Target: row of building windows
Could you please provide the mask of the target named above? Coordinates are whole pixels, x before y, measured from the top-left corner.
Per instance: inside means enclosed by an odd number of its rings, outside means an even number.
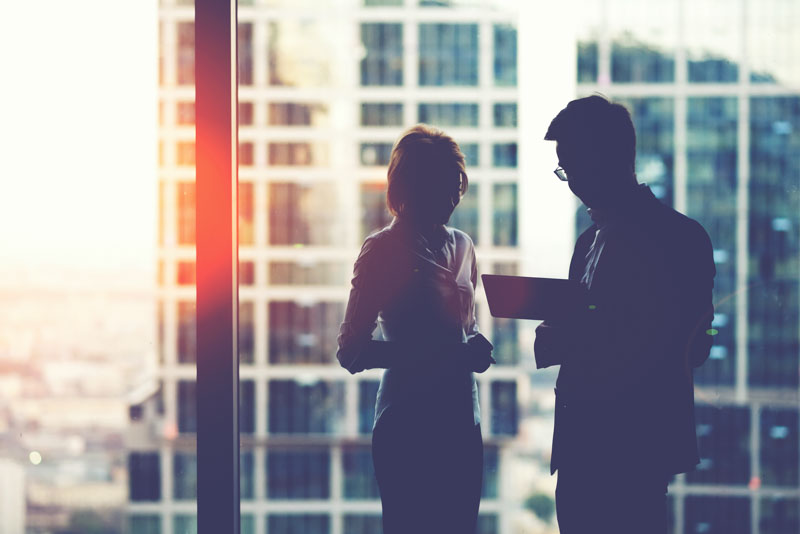
[[[271,182],[267,184],[268,246],[340,246],[345,223],[339,211],[344,202],[338,199],[342,193],[341,188],[334,182],[300,183],[286,182]],[[501,247],[515,247],[518,241],[518,188],[516,183],[496,183],[491,185],[491,206],[492,210],[491,245]],[[386,205],[386,184],[382,183],[364,183],[360,185],[361,231],[362,238],[388,225],[392,221]],[[176,182],[176,237],[178,245],[195,245],[195,182]],[[480,189],[486,186],[473,182],[451,218],[449,225],[464,231],[479,245],[483,244],[479,234],[479,216],[478,197]],[[255,246],[254,212],[256,207],[253,182],[239,182],[239,246]],[[516,144],[496,146],[497,152],[516,163]],[[160,195],[166,194],[162,187]]]
[[[322,302],[306,303],[284,300],[274,300],[267,303],[267,356],[269,364],[284,365],[335,364],[336,342],[340,325],[344,317],[344,304],[340,302]],[[516,365],[522,360],[519,342],[520,320],[492,318],[490,324],[482,325],[483,331],[490,336],[495,347],[493,353],[498,365]],[[176,342],[177,364],[194,364],[196,360],[196,303],[189,301],[178,301],[177,306],[177,331]],[[241,364],[249,365],[255,363],[255,302],[242,299],[239,304],[238,338],[239,360]],[[164,314],[159,305],[159,350],[163,351]],[[482,303],[477,303],[479,317]]]
[[[335,435],[343,433],[345,401],[344,382],[311,379],[283,380],[268,380],[268,419],[267,430],[270,435],[307,435],[312,434]],[[496,436],[514,436],[518,426],[517,386],[515,381],[493,380],[488,387],[491,415],[487,430]],[[178,380],[177,385],[177,428],[179,433],[191,434],[197,431],[196,382],[189,380]],[[256,428],[255,381],[243,378],[240,382],[239,409],[239,429],[242,434],[255,434]],[[378,381],[362,379],[359,383],[358,406],[358,428],[362,434],[371,434]],[[479,383],[479,390],[485,393],[483,383]]]
[[[684,518],[681,532],[696,532],[736,534],[784,534],[798,531],[800,527],[800,503],[797,498],[783,497],[757,497],[760,512],[756,532],[752,530],[751,521],[752,499],[747,497],[691,495],[683,498]],[[265,519],[268,534],[328,534],[332,532],[331,517],[326,514],[268,514]],[[360,514],[344,513],[342,534],[380,534],[382,530],[380,514]],[[133,534],[162,534],[161,515],[133,514],[128,517],[128,533]],[[176,534],[197,534],[196,516],[177,514],[172,516],[173,530]],[[493,514],[480,514],[477,534],[496,534],[498,530],[498,517]],[[256,534],[255,517],[247,512],[241,515],[241,534]],[[669,532],[674,529],[675,515],[670,515]],[[672,510],[674,505],[667,509]]]
[[[317,127],[327,125],[329,120],[329,109],[324,103],[267,102],[267,126],[284,126]],[[448,102],[444,103],[417,103],[417,121],[436,125],[440,127],[480,127],[479,103],[469,102]],[[359,125],[366,127],[401,127],[405,125],[404,112],[404,104],[399,102],[368,102],[360,104],[359,113]],[[515,128],[517,124],[517,102],[499,102],[492,105],[492,125],[497,128]],[[175,124],[182,126],[191,126],[195,124],[195,106],[193,101],[180,101],[175,104]],[[244,101],[238,104],[238,122],[240,126],[251,126],[255,125],[254,102]],[[159,108],[160,124],[165,124],[163,104],[161,101]]]
[[[641,42],[630,35],[626,35],[612,40],[610,50],[610,73],[612,83],[674,83],[676,79],[676,55],[674,50],[667,50]],[[686,61],[686,80],[693,84],[716,83],[731,84],[738,83],[741,77],[739,65],[734,61],[720,54],[706,53],[699,54],[695,57],[689,52]],[[577,82],[582,83],[597,83],[599,67],[598,41],[582,41],[577,44]],[[749,77],[750,83],[773,83],[777,80],[771,75],[756,71],[751,71]]]
[[[332,493],[332,460],[330,448],[308,447],[285,449],[268,447],[265,453],[265,497],[270,500],[329,500]],[[341,493],[344,500],[375,500],[380,498],[374,473],[371,449],[367,446],[347,446],[342,449],[341,462],[342,484]],[[130,501],[135,502],[150,502],[164,500],[161,490],[161,455],[158,451],[130,452],[128,458]],[[171,500],[196,500],[197,458],[195,452],[173,452],[172,457],[172,491]],[[497,447],[486,445],[484,449],[484,469],[482,491],[482,499],[497,499],[499,479]],[[240,454],[240,495],[243,502],[256,499],[255,466],[255,450],[243,449]]]
[[[700,404],[696,407],[696,424],[701,461],[696,470],[685,476],[688,484],[715,484],[757,487],[796,487],[800,478],[798,428],[800,417],[796,408],[763,408],[758,411],[758,449],[751,450],[751,408]],[[333,433],[342,419],[344,388],[341,382],[300,383],[287,380],[274,380],[269,383],[269,430],[271,434]],[[329,497],[329,453],[326,448],[310,452],[293,449],[268,453],[267,464],[268,475],[267,496],[272,499],[325,499]],[[132,453],[129,458],[131,500],[159,500],[159,453]],[[350,449],[344,456],[345,498],[376,498],[369,449]],[[495,380],[491,385],[492,416],[491,425],[493,434],[515,435],[517,430],[516,383]],[[176,453],[173,462],[175,499],[193,499],[196,480],[196,460],[193,454]],[[178,426],[180,432],[194,432],[196,428],[195,382],[178,381]],[[359,382],[359,430],[365,434],[371,431],[377,380]],[[254,432],[254,382],[242,379],[240,403],[241,431],[248,434]],[[496,496],[497,458],[491,447],[487,447],[485,498]],[[242,469],[243,498],[252,498],[252,453],[244,453]],[[757,475],[751,471],[751,455],[756,455]]]
[[[326,514],[287,514],[276,513],[265,515],[266,530],[270,534],[332,534],[332,518]],[[381,518],[380,514],[344,513],[342,519],[342,534],[382,534]],[[142,514],[131,514],[128,519],[128,534],[162,534],[162,519],[160,515]],[[197,534],[197,520],[195,515],[175,514],[172,518],[173,534]],[[476,534],[497,534],[499,531],[497,514],[480,514]],[[256,534],[256,524],[254,514],[242,512],[240,520],[240,534]]]
[[[418,82],[420,86],[477,86],[479,82],[479,26],[475,23],[419,23]],[[268,83],[273,86],[328,86],[332,77],[330,59],[326,50],[308,48],[308,43],[301,44],[295,39],[298,33],[319,39],[322,34],[310,23],[299,21],[271,21],[267,23],[268,43],[267,53]],[[360,85],[365,86],[404,86],[403,24],[391,22],[368,22],[360,24],[360,37],[364,52],[360,64]],[[517,83],[517,29],[509,24],[496,24],[492,26],[493,54],[492,78],[496,87],[514,87]],[[193,21],[177,22],[176,81],[177,85],[193,85],[195,78],[194,65],[195,31]],[[240,22],[238,26],[238,82],[241,87],[254,85],[253,22]],[[298,70],[296,66],[299,59],[316,68]],[[164,85],[164,57],[160,62],[161,85]]]
[[[295,141],[297,142],[270,142],[266,144],[267,166],[296,166],[303,167],[328,165],[329,157],[328,144],[321,142]],[[383,142],[361,142],[359,149],[359,163],[363,166],[388,166],[393,143],[386,141]],[[512,142],[492,143],[492,168],[517,168],[517,142]],[[196,153],[195,142],[187,140],[176,142],[175,164],[184,167],[193,167],[196,163]],[[238,147],[238,163],[240,167],[251,167],[256,165],[255,154],[255,143],[248,141],[240,141]],[[467,167],[480,166],[478,143],[460,143],[461,149],[465,156]],[[160,155],[162,165],[164,165],[163,142]]]

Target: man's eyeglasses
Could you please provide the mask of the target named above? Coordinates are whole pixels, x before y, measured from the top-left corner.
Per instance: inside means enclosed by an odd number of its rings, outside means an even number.
[[[559,180],[564,181],[568,181],[567,173],[566,172],[562,167],[558,167],[553,171],[556,176],[557,176]]]

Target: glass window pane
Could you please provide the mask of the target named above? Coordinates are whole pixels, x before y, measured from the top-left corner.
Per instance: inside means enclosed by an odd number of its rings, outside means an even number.
[[[177,303],[177,359],[178,363],[196,363],[196,306],[194,302],[188,302],[182,301]]]
[[[327,125],[329,116],[327,106],[317,103],[279,102],[270,102],[268,106],[268,124],[276,126],[323,126]]]
[[[360,164],[363,166],[386,166],[389,164],[393,143],[379,143],[371,142],[369,143],[361,143],[360,148]]]
[[[797,193],[797,178],[800,172],[800,96],[788,97],[756,97],[750,99],[750,131],[749,236],[749,285],[754,288],[748,292],[749,353],[748,362],[748,383],[754,386],[764,386],[796,388],[800,377],[800,355],[797,350],[800,336],[800,289],[798,285],[798,267],[800,263],[800,197]]]
[[[494,192],[493,199],[493,244],[496,246],[517,246],[517,183],[511,183],[509,184],[495,184],[493,187]]]
[[[268,282],[271,285],[323,286],[340,286],[349,280],[349,273],[343,262],[315,261],[273,261],[269,263]]]
[[[494,81],[496,86],[517,86],[517,31],[516,27],[509,25],[494,25],[493,29],[494,33]]]
[[[345,500],[379,499],[380,495],[374,473],[371,448],[367,447],[349,447],[342,452],[343,469],[343,495]]]
[[[382,534],[382,517],[378,514],[344,514],[344,534]]]
[[[761,483],[766,486],[798,487],[798,478],[800,474],[800,454],[800,441],[798,441],[798,425],[800,421],[797,409],[762,409],[760,416],[760,451]]]
[[[420,103],[418,106],[418,118],[419,122],[443,128],[446,127],[477,127],[479,120],[479,107],[477,103]]]
[[[741,534],[750,534],[750,498],[744,497],[692,496],[685,498],[685,515],[684,532],[689,533],[699,532]]]
[[[397,86],[403,84],[403,24],[391,23],[361,23],[361,39],[364,50],[364,55],[360,66],[361,86]]]
[[[419,28],[419,86],[475,86],[478,82],[478,24],[462,24],[420,23]]]
[[[497,143],[492,145],[493,153],[493,161],[492,163],[494,167],[511,168],[517,168],[517,143]]]
[[[506,381],[493,381],[491,384],[491,403],[492,407],[491,430],[492,434],[499,435],[516,435],[518,422],[517,393],[517,386],[516,382]]]
[[[270,183],[268,187],[269,225],[269,245],[291,245],[297,247],[305,245],[335,245],[339,240],[344,224],[337,210],[342,190],[331,183],[302,184],[298,183]]]
[[[147,452],[144,451],[140,452],[132,452],[128,454],[128,486],[129,498],[132,502],[149,501],[159,501],[161,497],[160,489],[161,471],[160,455],[157,451]],[[140,523],[148,523],[147,519],[140,519]]]
[[[361,103],[361,115],[360,124],[363,126],[401,126],[403,123],[403,104],[399,103]]]
[[[329,498],[330,492],[330,453],[326,450],[305,450],[301,449],[287,450],[276,450],[270,449],[267,453],[267,498],[275,500],[316,500]],[[271,525],[269,531],[273,532]]]
[[[377,394],[380,382],[376,380],[361,380],[359,383],[359,433],[364,434],[372,434],[375,412]]]
[[[391,222],[392,218],[386,204],[386,183],[363,183],[360,189],[360,199],[362,219],[361,222],[361,234],[362,238],[385,227]]]
[[[735,97],[688,98],[687,137],[687,165],[688,215],[699,221],[710,235],[714,249],[716,276],[714,282],[715,319],[712,325],[717,331],[709,360],[694,373],[697,384],[722,385],[733,385],[734,381],[736,349],[737,305],[736,285],[737,223],[736,201],[738,176],[738,151],[737,142],[738,120],[738,101]]]
[[[129,516],[128,521],[128,532],[131,534],[161,534],[161,517],[157,515],[152,515],[139,514]]]
[[[269,359],[270,363],[314,364],[333,363],[337,347],[336,342],[339,328],[344,316],[344,305],[339,302],[330,302],[304,303],[293,301],[270,301],[268,313]]]
[[[687,480],[692,483],[713,484],[746,484],[750,482],[749,446],[750,442],[750,411],[746,408],[698,404],[695,410],[700,462],[695,471],[687,474]]]
[[[196,453],[175,452],[173,456],[173,498],[176,500],[193,500],[197,498],[197,457]],[[192,519],[196,522],[196,518]]]
[[[479,216],[478,201],[478,191],[480,186],[474,183],[470,183],[466,193],[461,199],[453,213],[448,224],[450,226],[458,229],[468,234],[472,239],[474,244],[478,245],[478,231],[479,227],[478,220]]]
[[[616,101],[626,105],[631,113],[637,137],[636,144],[636,174],[639,182],[648,184],[654,195],[667,205],[672,205],[674,192],[674,161],[675,157],[674,136],[675,107],[673,98],[647,97],[645,98],[621,98]]]
[[[517,128],[517,105],[514,101],[513,103],[495,103],[493,106],[493,122],[495,127],[502,128],[508,127],[509,128]]]
[[[269,390],[268,409],[269,407],[268,430],[270,434],[334,434],[340,431],[344,413],[344,385],[340,382],[314,381],[310,378],[306,380],[269,380]]]
[[[267,52],[266,63],[268,67],[268,82],[270,86],[289,87],[324,87],[336,82],[337,73],[332,70],[337,63],[332,53],[336,50],[335,41],[342,38],[340,32],[332,32],[324,30],[331,21],[307,17],[285,16],[277,20],[273,19],[266,23],[267,43]]]
[[[796,498],[762,497],[760,504],[759,534],[780,534],[786,532],[794,532],[800,529],[800,501]]]

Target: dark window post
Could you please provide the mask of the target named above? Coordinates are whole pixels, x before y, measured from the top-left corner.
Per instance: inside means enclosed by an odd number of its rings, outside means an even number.
[[[197,445],[198,470],[197,487],[198,532],[202,534],[239,533],[238,349],[237,344],[238,301],[237,278],[237,173],[236,0],[195,0],[196,137],[197,339]]]

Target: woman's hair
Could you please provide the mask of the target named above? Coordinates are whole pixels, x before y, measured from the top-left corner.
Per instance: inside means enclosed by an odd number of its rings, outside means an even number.
[[[468,182],[464,156],[454,139],[438,129],[425,124],[418,124],[404,132],[392,149],[387,176],[388,180],[387,201],[388,208],[393,215],[400,215],[410,204],[425,205],[425,199],[437,190],[441,191],[447,188],[447,182],[451,181],[454,193],[460,198],[467,190]]]

